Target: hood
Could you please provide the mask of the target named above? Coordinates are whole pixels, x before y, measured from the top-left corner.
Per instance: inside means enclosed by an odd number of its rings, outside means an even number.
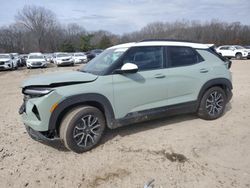
[[[0,60],[1,62],[6,61],[10,61],[12,59],[8,58],[0,58]]]
[[[96,80],[98,76],[93,74],[80,72],[76,71],[72,71],[68,72],[64,72],[56,73],[45,74],[37,76],[32,77],[29,79],[23,82],[22,87],[35,86],[55,87],[57,87],[67,85],[84,83],[89,82]]]
[[[38,62],[45,61],[45,59],[29,59],[26,61],[31,62]]]
[[[65,59],[71,59],[73,57],[71,56],[66,56],[62,57],[57,57],[56,59],[60,60]]]

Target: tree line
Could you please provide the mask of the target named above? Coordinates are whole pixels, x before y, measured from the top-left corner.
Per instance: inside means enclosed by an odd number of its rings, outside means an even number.
[[[239,22],[228,23],[217,20],[212,20],[207,22],[191,21],[184,20],[173,22],[155,22],[147,25],[138,31],[120,35],[114,34],[108,31],[101,30],[89,32],[85,28],[76,23],[72,23],[67,25],[62,25],[57,19],[55,14],[51,10],[38,6],[24,6],[23,9],[19,10],[15,17],[15,22],[7,26],[0,27],[0,52],[16,52],[20,53],[39,52],[48,52],[65,51],[69,52],[80,51],[87,51],[96,48],[104,49],[110,46],[121,43],[144,40],[145,39],[177,39],[219,45],[229,44],[250,45],[250,25],[244,25]]]

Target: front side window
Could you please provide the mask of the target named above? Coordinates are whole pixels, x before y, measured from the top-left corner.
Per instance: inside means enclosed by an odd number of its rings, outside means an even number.
[[[176,67],[192,65],[205,60],[203,60],[203,59],[193,48],[189,47],[173,46],[169,46],[167,49],[167,56],[169,67]]]
[[[137,65],[139,71],[151,70],[163,68],[163,47],[157,46],[155,47],[135,47],[130,49],[123,59],[123,64],[128,63],[132,63]]]
[[[244,47],[240,46],[235,46],[235,49],[240,49],[238,50],[246,49]]]

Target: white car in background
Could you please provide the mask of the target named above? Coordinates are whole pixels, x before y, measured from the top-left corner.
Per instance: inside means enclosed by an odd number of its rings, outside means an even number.
[[[13,60],[14,61],[16,62],[17,66],[20,66],[21,62],[21,58],[19,54],[17,53],[12,53],[10,54],[14,57]]]
[[[0,70],[10,70],[17,69],[18,67],[17,62],[14,58],[12,54],[0,54]]]
[[[69,65],[74,66],[74,61],[71,54],[67,53],[55,53],[55,56],[53,60],[56,65],[58,66],[62,66]]]
[[[28,56],[27,61],[26,59],[26,64],[27,68],[46,68],[47,66],[47,62],[45,56],[41,53],[30,53]]]
[[[218,53],[224,57],[231,58],[241,59],[244,58],[250,58],[250,52],[248,50],[241,46],[236,45],[230,46],[232,45],[223,45],[225,46],[220,46],[217,48],[216,49],[217,53]]]
[[[86,63],[87,61],[87,57],[84,52],[80,52],[76,53],[73,53],[73,57],[72,55],[74,62],[75,63]]]

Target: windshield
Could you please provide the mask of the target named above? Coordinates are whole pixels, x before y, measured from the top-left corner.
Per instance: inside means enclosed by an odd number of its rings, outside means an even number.
[[[73,55],[77,56],[85,56],[85,54],[83,53],[80,53],[76,54]]]
[[[70,55],[65,53],[63,54],[58,54],[57,57],[68,57]]]
[[[38,55],[33,55],[28,57],[30,58],[28,59],[43,59],[45,57]]]
[[[10,56],[8,55],[0,55],[0,58],[10,58]]]
[[[246,49],[244,47],[240,46],[235,46],[236,49]]]
[[[86,72],[88,72],[93,74],[100,75],[104,74],[104,73],[110,66],[114,64],[119,57],[128,49],[126,48],[122,48],[118,49],[108,49],[104,51],[98,56],[93,59],[84,67],[79,71]]]
[[[96,53],[100,53],[104,50],[94,50],[91,52]]]

